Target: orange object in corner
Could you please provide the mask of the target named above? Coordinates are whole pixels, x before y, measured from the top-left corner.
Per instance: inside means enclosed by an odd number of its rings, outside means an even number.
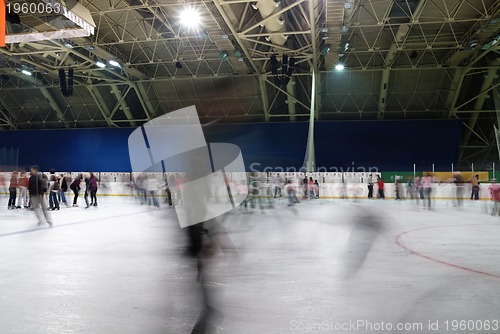
[[[0,0],[0,47],[5,47],[6,43],[6,9],[5,0]]]

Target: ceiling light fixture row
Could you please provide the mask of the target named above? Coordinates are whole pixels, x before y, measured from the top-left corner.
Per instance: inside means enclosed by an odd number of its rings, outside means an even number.
[[[96,62],[95,60],[95,65],[100,68],[106,68],[108,65],[112,67],[121,68],[121,65],[118,61],[114,60],[109,60],[106,62],[101,60],[97,60]]]

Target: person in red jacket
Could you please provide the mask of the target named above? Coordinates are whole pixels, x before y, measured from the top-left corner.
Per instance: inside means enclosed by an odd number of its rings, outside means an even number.
[[[9,188],[9,194],[8,209],[15,209],[15,205],[17,193],[18,181],[18,172],[14,171],[11,176]]]
[[[380,177],[378,177],[377,182],[378,186],[379,198],[384,199],[385,199],[384,190],[384,182],[382,178]]]

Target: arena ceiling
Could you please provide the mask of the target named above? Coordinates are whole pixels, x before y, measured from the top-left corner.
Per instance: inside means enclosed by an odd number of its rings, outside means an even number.
[[[94,34],[87,37],[78,34],[59,36],[60,29],[78,31],[79,26],[61,15],[23,12],[8,18],[7,35],[18,40],[0,48],[0,130],[137,126],[157,116],[190,105],[196,105],[203,122],[263,122],[308,120],[312,110],[316,120],[359,120],[460,118],[464,121],[461,161],[484,159],[496,152],[493,125],[498,124],[495,99],[498,92],[500,0],[280,0],[230,0],[198,1],[170,0],[80,0],[77,7],[87,23],[93,20]],[[186,7],[194,8],[201,15],[201,24],[189,27],[180,23],[180,15]],[[64,70],[67,82],[70,67],[74,74],[72,95],[60,89],[60,69]],[[35,41],[21,39],[26,34],[62,37]],[[53,3],[58,0],[14,0],[7,3]],[[96,65],[115,60],[121,67]],[[333,69],[339,62],[345,66],[344,72]]]

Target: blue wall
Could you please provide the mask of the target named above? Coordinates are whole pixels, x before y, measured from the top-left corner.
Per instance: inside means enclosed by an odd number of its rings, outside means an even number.
[[[368,167],[375,166],[382,170],[412,170],[414,161],[419,167],[429,169],[433,162],[437,167],[456,163],[460,138],[461,122],[453,120],[438,120],[436,121],[362,121],[320,122],[316,123],[316,158],[318,167],[345,169],[349,167]],[[61,171],[100,171],[104,172],[123,171],[131,171],[128,152],[128,137],[134,128],[108,128],[103,129],[41,130],[0,132],[0,146],[10,148],[19,148],[19,166],[23,168],[37,163],[44,170],[51,168]],[[304,159],[308,132],[308,123],[259,123],[251,124],[213,125],[203,128],[208,142],[228,142],[238,145],[242,150],[247,170],[268,167],[288,167],[301,168]]]
[[[428,120],[396,121],[368,121],[320,122],[315,125],[316,135],[316,161],[317,167],[334,167],[346,169],[353,166],[353,161],[355,167],[376,167],[380,170],[391,171],[412,171],[414,162],[419,170],[431,170],[433,162],[436,168],[450,168],[451,163],[457,163],[461,134],[462,124],[460,120]]]

